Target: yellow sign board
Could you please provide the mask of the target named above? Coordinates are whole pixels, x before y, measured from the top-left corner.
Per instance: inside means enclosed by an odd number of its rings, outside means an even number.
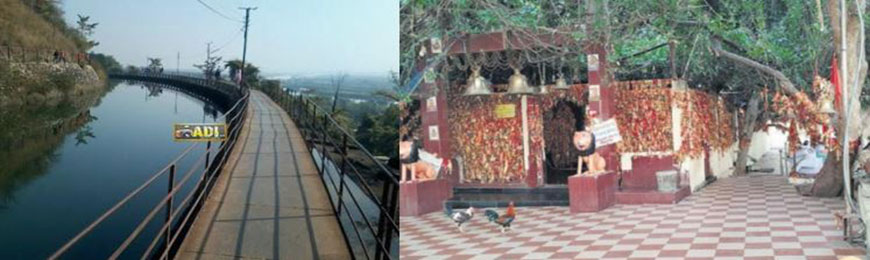
[[[173,128],[173,137],[175,141],[224,141],[227,137],[227,127],[225,123],[191,123],[189,124],[175,124]]]
[[[495,117],[500,119],[503,118],[514,118],[516,115],[516,105],[514,104],[500,104],[495,107],[494,113],[495,111]]]

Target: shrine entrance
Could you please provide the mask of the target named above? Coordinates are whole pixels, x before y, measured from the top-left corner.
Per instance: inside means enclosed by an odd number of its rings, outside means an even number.
[[[585,108],[574,101],[566,99],[559,99],[552,107],[545,111],[543,123],[544,129],[545,157],[545,184],[567,184],[567,178],[577,172],[578,159],[579,153],[572,144],[572,140],[575,129],[583,129],[585,121]]]

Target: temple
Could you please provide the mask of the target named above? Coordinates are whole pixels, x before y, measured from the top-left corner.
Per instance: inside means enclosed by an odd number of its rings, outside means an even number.
[[[608,70],[606,48],[594,45],[585,47],[562,34],[524,35],[503,31],[481,34],[470,34],[454,39],[431,39],[420,52],[416,69],[423,77],[413,96],[419,110],[408,114],[411,120],[420,120],[411,132],[422,144],[422,150],[442,160],[442,166],[434,177],[402,183],[400,213],[404,216],[414,216],[441,210],[445,207],[505,207],[511,200],[518,206],[570,206],[573,212],[598,211],[615,204],[675,204],[718,176],[729,174],[737,147],[734,130],[738,120],[719,97],[687,88],[685,81],[672,79],[642,79],[616,82]],[[606,161],[606,172],[599,174],[577,176],[578,154],[571,141],[574,130],[615,123],[618,128],[599,136],[597,152]],[[543,60],[519,56],[546,50],[548,46],[578,46],[578,53],[563,55],[564,59],[585,60],[585,66],[572,68],[559,61]],[[468,79],[476,68],[480,76],[488,80],[489,92],[470,94]],[[514,68],[527,79],[528,91],[509,89],[509,79],[516,73]],[[720,127],[703,126],[694,118],[716,120]],[[423,61],[446,55],[441,63],[428,67]]]

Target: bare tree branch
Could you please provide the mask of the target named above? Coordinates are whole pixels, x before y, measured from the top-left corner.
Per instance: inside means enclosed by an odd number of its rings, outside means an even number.
[[[781,89],[788,95],[793,95],[798,93],[798,92],[791,80],[790,80],[781,72],[773,68],[737,54],[725,50],[721,48],[721,40],[716,37],[711,37],[711,43],[712,51],[718,56],[720,56],[730,60],[736,63],[750,67],[760,71],[776,79],[779,83]]]

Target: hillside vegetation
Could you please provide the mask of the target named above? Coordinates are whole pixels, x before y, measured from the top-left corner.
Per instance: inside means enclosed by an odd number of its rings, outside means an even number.
[[[8,105],[37,104],[87,92],[103,89],[102,79],[106,78],[104,68],[116,69],[121,66],[110,56],[92,53],[93,59],[88,60],[84,55],[76,55],[86,52],[98,43],[88,39],[98,23],[89,22],[89,16],[79,14],[79,21],[75,27],[70,26],[64,21],[63,14],[58,0],[0,0],[0,106]]]
[[[69,52],[82,51],[82,47],[87,45],[87,41],[73,29],[67,26],[63,19],[63,13],[55,1],[30,1],[26,4],[20,0],[0,0],[0,45],[31,49],[64,50]]]

